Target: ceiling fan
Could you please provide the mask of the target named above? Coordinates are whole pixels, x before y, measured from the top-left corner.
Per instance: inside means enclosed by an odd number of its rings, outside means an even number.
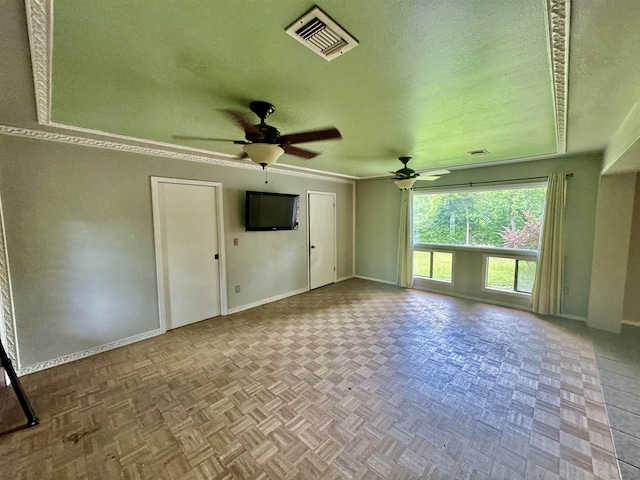
[[[224,111],[231,120],[243,129],[245,133],[245,140],[234,140],[182,135],[173,135],[173,139],[184,140],[224,141],[243,145],[244,158],[248,157],[254,162],[259,164],[264,168],[275,163],[281,155],[285,153],[305,159],[315,158],[319,153],[294,146],[296,144],[326,140],[342,139],[341,134],[334,126],[324,129],[281,135],[278,129],[265,123],[265,119],[275,111],[275,107],[270,103],[263,101],[255,101],[250,103],[249,107],[260,119],[260,123],[255,125],[250,122],[243,113],[232,111]]]
[[[408,156],[399,157],[399,161],[403,164],[403,168],[391,173],[396,176],[392,178],[400,189],[411,188],[419,176],[421,180],[432,181],[437,180],[442,175],[450,173],[450,171],[445,169],[425,171],[426,175],[422,175],[414,170],[408,167],[408,162],[413,158]]]

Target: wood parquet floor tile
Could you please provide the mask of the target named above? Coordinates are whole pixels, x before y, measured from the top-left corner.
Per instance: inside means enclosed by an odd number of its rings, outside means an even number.
[[[204,321],[148,340],[23,377],[22,382],[42,423],[37,427],[0,436],[0,477],[10,479],[216,480],[221,479],[557,479],[620,478],[588,328],[580,322],[543,319],[529,313],[354,279],[235,314]],[[3,411],[3,426],[20,416],[14,404]]]

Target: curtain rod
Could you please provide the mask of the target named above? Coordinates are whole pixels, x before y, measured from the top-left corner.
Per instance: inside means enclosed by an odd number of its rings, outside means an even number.
[[[442,188],[460,186],[467,186],[471,187],[477,185],[482,185],[500,183],[516,182],[520,181],[531,180],[537,180],[548,179],[548,176],[539,176],[537,177],[531,177],[521,178],[502,180],[486,181],[478,182],[470,182],[454,184],[440,185],[425,186],[421,187],[415,187],[411,190],[431,189],[436,188]],[[565,178],[569,177],[573,177],[573,173],[565,173]]]

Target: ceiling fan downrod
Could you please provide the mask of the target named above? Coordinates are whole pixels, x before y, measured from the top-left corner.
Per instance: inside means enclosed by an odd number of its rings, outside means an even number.
[[[250,103],[250,107],[251,111],[255,113],[260,119],[260,124],[264,125],[267,117],[274,113],[275,109],[273,105],[268,102],[262,101],[255,101]]]

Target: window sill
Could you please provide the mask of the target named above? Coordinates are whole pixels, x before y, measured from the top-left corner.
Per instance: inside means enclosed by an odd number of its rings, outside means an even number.
[[[414,250],[423,251],[430,251],[434,250],[443,251],[472,251],[491,254],[498,254],[501,256],[520,257],[536,259],[538,255],[538,250],[515,249],[511,248],[482,246],[462,245],[432,244],[430,243],[414,243]]]
[[[453,286],[453,281],[441,279],[437,279],[429,277],[420,276],[415,274],[413,279],[415,283],[416,280],[421,281],[433,282],[446,285]]]
[[[510,290],[496,289],[498,288],[483,287],[482,290],[484,292],[496,294],[501,294],[513,296],[523,298],[530,298],[532,294],[528,293]]]

